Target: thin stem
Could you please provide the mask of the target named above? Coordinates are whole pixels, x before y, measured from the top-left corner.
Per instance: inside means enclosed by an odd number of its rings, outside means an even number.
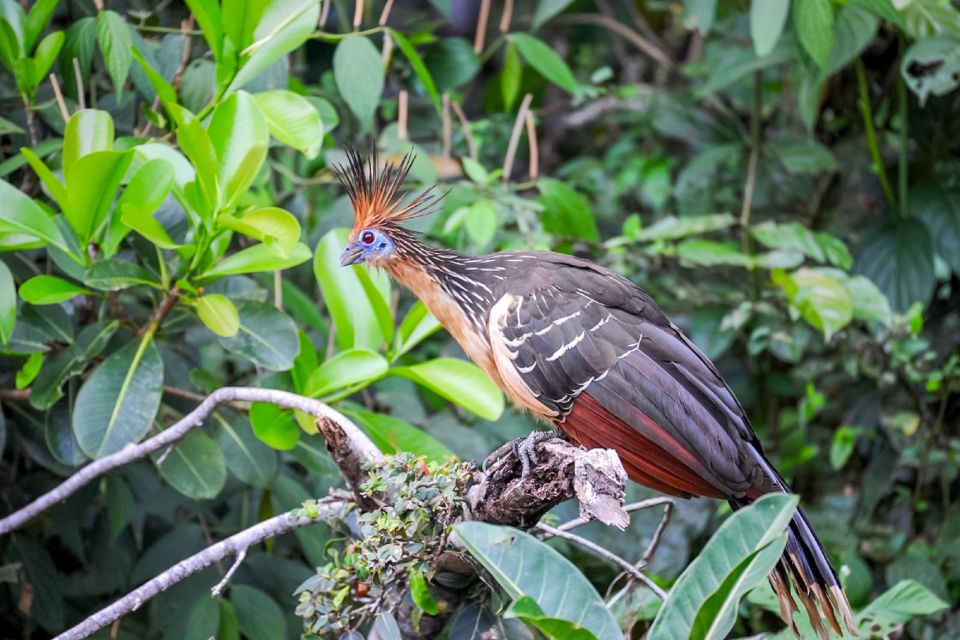
[[[486,33],[489,17],[491,0],[481,0],[476,29],[473,47],[475,53],[479,55],[484,49]]]
[[[520,137],[525,125],[526,115],[532,100],[532,94],[528,93],[524,97],[520,105],[511,134],[503,163],[502,178],[505,182],[509,181]]]
[[[883,192],[891,208],[896,208],[897,202],[891,187],[882,158],[877,139],[865,70],[861,60],[857,59],[854,65],[857,75],[859,91],[859,97],[858,104],[863,118],[866,136],[874,170],[880,181]]]

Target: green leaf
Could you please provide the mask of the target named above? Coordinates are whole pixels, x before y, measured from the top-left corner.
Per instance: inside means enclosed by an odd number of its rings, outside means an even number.
[[[133,157],[132,151],[99,151],[90,153],[78,159],[66,174],[67,206],[64,212],[66,218],[76,233],[82,245],[86,246],[96,237],[113,203],[116,193]]]
[[[298,221],[293,215],[282,209],[275,207],[265,207],[250,211],[239,218],[224,214],[218,217],[218,224],[263,242],[280,254],[287,252],[297,244],[301,235],[301,229]]]
[[[858,275],[852,276],[846,275],[843,283],[852,301],[854,317],[869,321],[876,321],[888,326],[892,323],[892,312],[889,301],[876,285],[866,277]]]
[[[222,185],[220,179],[218,152],[214,147],[210,135],[199,120],[184,110],[181,111],[182,122],[177,128],[177,141],[184,154],[189,158],[195,169],[196,181],[199,186],[208,210],[199,212],[204,219],[212,215],[213,210],[218,209],[220,205]]]
[[[829,340],[832,334],[849,324],[853,317],[853,303],[843,282],[834,277],[828,270],[801,268],[789,274],[781,270],[774,270],[773,281],[783,288],[791,303],[800,313],[806,321],[816,328],[823,331],[825,339]]]
[[[833,42],[834,33],[833,29],[834,17],[831,0],[793,0],[793,20],[794,30],[802,47],[821,68],[826,68]]]
[[[336,229],[323,236],[317,246],[313,264],[315,276],[320,286],[325,304],[335,324],[337,345],[342,349],[358,346],[378,351],[384,342],[383,332],[374,309],[374,303],[366,293],[360,281],[361,266],[340,267],[339,260],[349,232],[345,229]]]
[[[44,357],[42,353],[31,353],[20,369],[17,372],[15,378],[15,385],[17,389],[22,389],[26,388],[32,384],[36,378],[44,362]]]
[[[785,169],[791,173],[808,173],[833,172],[837,170],[837,163],[831,152],[825,145],[810,137],[799,137],[784,136],[777,139],[770,146],[783,164]]]
[[[212,416],[215,427],[214,437],[224,456],[226,467],[233,475],[246,484],[264,488],[268,487],[278,470],[278,459],[276,453],[256,436],[247,417],[237,413],[225,414],[216,411]]]
[[[683,5],[683,26],[690,30],[697,30],[703,35],[707,35],[712,27],[715,17],[717,6],[717,0],[684,0]]]
[[[197,308],[198,316],[205,326],[218,336],[230,338],[238,332],[240,325],[239,315],[233,303],[224,295],[215,293],[204,295],[197,299]]]
[[[151,215],[161,206],[173,187],[175,175],[173,165],[163,158],[154,158],[144,162],[131,178],[115,206],[107,234],[102,246],[105,256],[112,257],[116,252],[120,243],[130,230],[122,221],[124,206],[129,203],[134,205],[141,216]]]
[[[120,219],[122,223],[142,236],[161,249],[177,249],[183,246],[173,242],[163,225],[149,214],[134,203],[128,202],[123,205]]]
[[[310,259],[310,250],[305,244],[297,242],[285,252],[287,256],[282,256],[266,244],[257,244],[232,254],[222,260],[201,275],[201,279],[210,280],[226,276],[259,272],[281,270],[299,265]]]
[[[251,96],[244,92],[238,92],[231,95],[217,106],[213,113],[208,129],[208,133],[219,162],[219,176],[227,208],[234,206],[241,195],[246,192],[260,168],[266,156],[269,144],[269,129],[261,111]]]
[[[270,132],[274,137],[289,146],[300,151],[309,158],[315,158],[323,143],[324,129],[320,114],[308,99],[289,90],[272,90],[255,94],[254,98],[265,118]]]
[[[832,439],[829,457],[831,466],[835,470],[839,470],[844,466],[853,452],[859,430],[853,427],[845,426],[841,426],[835,431]]]
[[[411,568],[408,572],[411,598],[416,606],[422,611],[429,615],[437,615],[439,611],[438,603],[430,591],[423,573],[417,571]]]
[[[960,87],[960,35],[948,33],[918,40],[908,49],[901,62],[900,69],[904,81],[917,97],[922,107],[930,95],[939,96],[945,95]]]
[[[454,90],[469,82],[478,72],[481,66],[481,60],[473,50],[472,44],[463,38],[455,37],[443,39],[427,48],[424,61],[440,92]]]
[[[76,257],[52,218],[32,199],[5,181],[0,180],[0,199],[4,204],[4,213],[0,220],[0,232],[21,232],[37,238],[60,249],[72,257]]]
[[[293,361],[299,350],[299,341],[295,325],[288,316],[271,305],[246,299],[238,304],[237,309],[240,320],[239,331],[232,337],[219,339],[220,344],[230,351],[246,357],[261,367],[274,371],[285,371],[293,367]]]
[[[389,364],[383,356],[378,353],[362,348],[354,348],[339,353],[327,360],[314,371],[308,379],[304,393],[311,397],[318,397],[330,394],[331,392],[364,383],[369,384],[386,374],[389,368]]]
[[[884,637],[892,633],[899,627],[914,618],[929,615],[946,609],[949,605],[915,580],[903,580],[896,584],[860,612],[858,619],[861,637]]]
[[[575,94],[579,86],[577,81],[564,61],[543,41],[531,35],[524,33],[514,33],[509,36],[510,41],[515,44],[519,53],[534,69],[548,80],[571,94]]]
[[[51,407],[63,396],[62,389],[64,383],[67,379],[84,371],[89,363],[103,351],[117,330],[119,323],[115,320],[108,322],[99,322],[85,327],[80,333],[73,344],[63,349],[44,362],[35,379],[31,390],[30,403],[36,409],[45,410]]]
[[[522,68],[521,61],[516,49],[516,45],[512,42],[508,42],[504,55],[503,64],[500,79],[500,88],[505,110],[511,111],[519,95],[520,86],[522,77]]]
[[[675,583],[648,633],[650,640],[701,638],[725,638],[735,622],[738,603],[743,593],[764,580],[779,558],[786,541],[784,531],[796,511],[798,497],[786,494],[768,494],[749,506],[739,510],[723,523],[696,558],[684,571]]]
[[[701,239],[687,239],[675,246],[675,255],[685,264],[692,266],[749,266],[753,264],[751,257],[741,252],[737,244],[730,242],[718,242]]]
[[[111,150],[113,146],[114,132],[114,125],[110,114],[104,111],[92,109],[86,109],[75,112],[66,125],[64,136],[62,155],[62,167],[64,176],[68,176],[75,162],[81,158],[93,152]]]
[[[73,66],[72,62],[75,57],[80,68],[80,83],[89,78],[89,73],[94,53],[96,49],[97,29],[97,21],[95,17],[88,16],[74,20],[66,30],[65,42],[60,54],[61,64],[64,68]],[[78,88],[75,73],[67,73],[62,76],[64,84],[64,93],[78,99]]]
[[[498,227],[498,218],[495,206],[491,200],[483,198],[471,205],[464,219],[464,226],[469,237],[480,250],[484,249],[494,240]]]
[[[65,35],[62,31],[57,31],[47,35],[40,43],[36,49],[33,61],[33,79],[32,84],[37,87],[45,80],[49,71],[56,59],[64,43]]]
[[[59,3],[59,0],[37,0],[30,9],[26,16],[23,26],[24,36],[24,49],[28,51],[32,49],[37,40],[50,21]]]
[[[556,619],[574,621],[600,640],[620,640],[623,636],[615,620],[594,588],[578,568],[552,548],[524,532],[512,528],[471,521],[456,524],[455,531],[471,555],[489,571],[508,595],[516,601],[528,596],[545,615]]]
[[[925,225],[916,218],[890,218],[869,233],[862,243],[856,262],[856,271],[870,279],[887,297],[894,311],[905,312],[915,301],[926,305],[932,294],[935,284],[932,238]]]
[[[537,29],[553,17],[561,13],[571,4],[573,0],[539,0],[533,16],[533,28]]]
[[[224,31],[222,13],[219,3],[215,0],[185,0],[186,4],[194,16],[209,47],[218,62],[221,57]]]
[[[693,235],[701,235],[711,231],[725,229],[735,224],[736,220],[729,214],[713,214],[701,216],[685,216],[680,218],[673,216],[666,216],[654,224],[641,230],[637,236],[638,241],[675,240]]]
[[[909,202],[911,213],[923,221],[930,233],[936,251],[955,273],[960,274],[960,192],[948,190],[939,185],[913,185],[909,191]]]
[[[20,296],[26,301],[36,305],[55,304],[70,299],[78,295],[89,294],[90,290],[56,276],[44,275],[37,275],[22,283],[19,289]]]
[[[453,358],[437,358],[422,363],[404,367],[397,367],[390,370],[391,375],[397,375],[411,380],[429,389],[448,400],[465,408],[482,418],[489,420],[497,420],[504,410],[504,399],[502,393],[490,379],[485,372],[471,362]]]
[[[374,118],[384,86],[384,75],[383,66],[379,52],[365,36],[349,35],[338,44],[333,57],[334,78],[341,96],[359,121],[363,130],[371,130]]]
[[[37,174],[49,191],[54,200],[55,200],[62,210],[67,208],[67,193],[64,185],[59,178],[57,178],[41,158],[28,148],[22,147],[21,152],[31,167]]]
[[[274,600],[261,591],[252,587],[244,585],[234,585],[230,592],[230,600],[235,608],[240,629],[244,637],[250,640],[273,640],[286,637],[286,619],[283,612]]]
[[[393,615],[388,612],[383,612],[377,616],[374,622],[372,630],[378,640],[402,640],[402,636],[397,622]]]
[[[221,492],[226,480],[226,468],[223,455],[214,440],[201,431],[195,430],[190,432],[179,442],[174,447],[158,465],[160,475],[176,490],[189,498],[198,500],[215,498]]]
[[[186,619],[185,638],[217,638],[220,621],[220,606],[218,600],[211,598],[206,597],[197,599]]]
[[[770,53],[782,34],[790,8],[790,0],[764,0],[757,2],[753,2],[750,6],[750,32],[756,54],[761,57]]]
[[[599,234],[593,213],[585,197],[562,181],[550,178],[543,178],[538,181],[538,187],[541,193],[540,201],[544,208],[542,218],[545,230],[558,235],[595,242],[599,242]]]
[[[243,13],[249,14],[261,7],[262,13],[252,32],[249,43],[233,43],[238,47],[245,46],[240,55],[240,68],[228,88],[228,92],[241,88],[265,69],[279,60],[288,53],[302,46],[315,29],[318,22],[320,10],[320,0],[269,0],[265,2],[248,2]]]
[[[300,437],[300,430],[290,411],[284,411],[275,405],[267,403],[252,403],[250,409],[250,421],[254,432],[259,439],[274,449],[281,450],[289,450],[295,447]]]
[[[823,232],[812,232],[800,223],[791,223],[779,224],[768,221],[760,224],[751,226],[750,233],[759,242],[768,248],[785,251],[796,251],[820,263],[828,262],[848,270],[853,263],[845,244],[838,239]]]
[[[448,447],[428,433],[392,415],[370,412],[358,406],[352,405],[343,412],[358,424],[384,454],[394,454],[402,451],[425,457],[429,460],[441,463],[448,461],[457,456]]]
[[[421,301],[417,301],[407,313],[398,330],[396,344],[393,355],[394,359],[406,353],[429,336],[442,328],[442,326]]]
[[[390,36],[394,39],[401,51],[410,63],[414,71],[417,75],[439,114],[441,111],[441,106],[440,97],[433,79],[423,60],[415,48],[406,37],[400,32],[393,29],[389,29]]]
[[[143,55],[135,46],[131,51],[133,57],[139,65],[154,91],[159,98],[164,107],[166,107],[172,118],[177,112],[171,108],[178,103],[176,91],[170,83],[145,59]]]
[[[516,618],[532,624],[548,638],[552,640],[593,640],[597,637],[588,630],[581,627],[575,622],[558,618],[546,616],[535,601],[529,596],[523,596],[512,603],[504,615],[505,618]]]
[[[101,363],[81,388],[77,396],[73,414],[73,430],[81,447],[90,458],[99,458],[118,451],[128,444],[137,442],[150,428],[159,408],[163,384],[163,362],[158,351],[149,337],[127,343]]]
[[[12,337],[16,322],[17,310],[16,288],[13,274],[7,266],[4,261],[0,260],[0,343],[6,345]]]
[[[101,11],[97,18],[97,27],[99,47],[103,55],[104,62],[115,89],[117,104],[119,104],[132,61],[131,47],[132,39],[126,22],[120,15],[111,10]]]

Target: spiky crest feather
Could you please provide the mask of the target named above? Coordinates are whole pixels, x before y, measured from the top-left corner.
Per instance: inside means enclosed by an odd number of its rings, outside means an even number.
[[[360,230],[373,227],[397,227],[405,220],[433,213],[444,194],[435,193],[436,185],[430,187],[403,205],[403,200],[407,193],[401,190],[416,158],[411,150],[396,164],[387,163],[381,167],[376,146],[373,146],[366,162],[354,147],[346,147],[347,165],[333,165],[332,169],[346,189],[353,205],[355,218],[352,236],[356,235]]]

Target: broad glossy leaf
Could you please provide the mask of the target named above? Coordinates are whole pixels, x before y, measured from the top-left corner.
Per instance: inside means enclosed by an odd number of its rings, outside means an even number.
[[[286,211],[277,207],[264,207],[245,213],[240,217],[224,214],[218,217],[218,224],[268,244],[279,253],[288,251],[296,245],[300,239],[301,233],[300,224],[294,216]]]
[[[233,303],[224,295],[215,293],[203,295],[197,299],[197,307],[198,316],[205,326],[218,336],[230,338],[238,332],[240,325],[239,315]]]
[[[221,56],[222,43],[224,32],[222,12],[219,3],[215,0],[184,0],[195,18],[207,43],[215,58],[219,60]]]
[[[154,287],[160,287],[151,274],[134,262],[118,259],[105,259],[94,262],[87,271],[83,281],[86,285],[94,289],[105,291],[118,291],[132,286],[143,285]]]
[[[441,107],[440,97],[433,79],[423,60],[413,45],[404,34],[391,28],[389,31],[390,35],[397,44],[401,51],[410,63],[439,114]]]
[[[459,88],[471,80],[478,72],[481,66],[481,60],[473,50],[472,44],[463,38],[454,37],[443,39],[431,45],[426,51],[424,61],[440,92],[447,91]]]
[[[930,232],[935,249],[942,259],[948,263],[954,273],[960,274],[960,193],[946,189],[939,185],[916,185],[911,187],[909,195],[910,212],[922,220]]]
[[[487,420],[497,420],[504,410],[504,398],[500,390],[480,368],[468,361],[454,358],[436,358],[422,363],[404,367],[397,367],[390,370],[391,375],[397,375],[411,380],[426,387],[450,401],[461,406]]]
[[[128,444],[138,442],[150,428],[159,408],[163,384],[163,362],[152,340],[133,340],[107,358],[94,372],[81,388],[74,405],[73,429],[81,448],[92,458],[98,458],[118,451]]]
[[[832,334],[846,326],[853,318],[853,303],[843,281],[833,276],[829,270],[802,268],[788,274],[780,270],[774,270],[773,281],[783,288],[791,302],[807,322],[824,333],[825,339],[829,340]]]
[[[772,51],[784,28],[790,7],[790,0],[764,0],[750,4],[750,30],[754,48],[758,56],[765,56]]]
[[[383,64],[379,52],[365,36],[351,35],[343,39],[337,46],[333,60],[334,77],[341,96],[356,116],[364,130],[371,129],[384,84]]]
[[[768,248],[789,251],[797,251],[814,260],[821,263],[828,262],[849,270],[852,265],[852,259],[845,245],[841,240],[822,232],[813,232],[800,223],[789,223],[779,224],[768,221],[760,224],[751,226],[750,233],[755,239]]]
[[[365,383],[369,384],[383,376],[389,370],[389,364],[383,356],[376,352],[361,348],[356,348],[340,352],[324,362],[309,376],[304,393],[311,397],[318,397],[326,395],[334,391]]]
[[[69,175],[73,164],[80,158],[92,152],[111,150],[113,146],[114,129],[113,120],[107,112],[93,109],[86,109],[75,112],[67,123],[64,135],[62,155],[62,167],[64,175]]]
[[[863,276],[857,275],[847,275],[843,282],[851,299],[854,317],[870,321],[877,321],[888,326],[892,320],[892,311],[888,299],[871,280]]]
[[[599,236],[594,216],[585,197],[562,181],[550,178],[543,178],[537,182],[541,193],[540,200],[544,207],[542,218],[545,230],[562,236],[598,242]]]
[[[12,336],[16,323],[17,309],[16,288],[14,279],[12,273],[3,260],[0,260],[0,343],[6,345]]]
[[[286,637],[286,619],[283,612],[274,600],[258,589],[245,585],[236,585],[231,588],[230,599],[235,608],[240,629],[244,637],[250,640],[273,640]]]
[[[549,81],[572,94],[576,93],[579,84],[564,61],[543,41],[529,34],[521,33],[510,34],[510,39],[516,45],[517,49],[526,62]]]
[[[262,13],[252,33],[251,43],[240,52],[240,68],[230,84],[228,91],[239,89],[265,69],[291,51],[300,47],[315,29],[318,21],[320,9],[320,0],[269,0],[258,4],[263,6]]]
[[[215,429],[214,437],[224,456],[227,469],[242,482],[259,487],[267,487],[278,470],[278,461],[276,453],[256,436],[247,417],[237,413],[214,412],[212,423]]]
[[[72,298],[78,295],[89,294],[90,290],[59,277],[50,275],[39,275],[31,278],[22,283],[19,289],[20,296],[27,302],[38,305],[55,304]]]
[[[96,18],[87,16],[75,20],[67,27],[65,42],[60,54],[61,66],[66,61],[72,62],[75,57],[77,59],[81,72],[81,81],[89,76],[89,72],[97,44],[97,23]],[[71,96],[78,96],[77,80],[74,73],[68,73],[61,76],[64,83],[64,93]]]
[[[33,75],[32,82],[33,86],[38,86],[45,80],[50,69],[57,57],[64,43],[65,35],[63,31],[55,31],[45,36],[36,49],[33,60],[32,71]]]
[[[132,41],[128,26],[123,18],[111,9],[99,13],[97,20],[97,27],[99,47],[116,93],[118,104],[122,94],[132,61],[131,47]]]
[[[37,40],[50,21],[59,3],[59,0],[37,0],[27,13],[26,18],[23,24],[24,44],[24,49],[28,51],[32,49]]]
[[[49,408],[63,395],[61,390],[64,383],[69,377],[82,373],[93,359],[100,355],[118,328],[119,322],[115,320],[108,322],[99,322],[85,327],[70,346],[61,350],[44,362],[31,388],[30,402],[33,407],[42,410]]]
[[[868,234],[861,244],[856,263],[856,271],[872,280],[887,297],[894,311],[904,312],[915,302],[926,304],[934,290],[935,280],[932,239],[922,220],[912,217],[907,219],[891,218]]]
[[[187,617],[184,638],[217,638],[220,625],[220,605],[217,599],[205,598],[198,599]]]
[[[297,242],[287,252],[287,256],[283,257],[266,245],[261,243],[241,250],[226,257],[200,276],[203,279],[207,280],[219,278],[225,276],[286,269],[303,263],[310,259],[310,250],[305,244]]]
[[[141,214],[152,215],[164,202],[174,185],[174,166],[164,158],[154,158],[143,163],[130,180],[116,203],[106,239],[103,245],[105,256],[110,257],[115,254],[119,244],[128,232],[128,228],[123,224],[121,219],[124,205],[130,203],[135,205]]]
[[[834,16],[831,0],[793,0],[793,25],[797,38],[804,49],[821,68],[826,67],[833,42],[833,33]]]
[[[397,357],[409,351],[418,344],[443,327],[421,301],[417,301],[410,309],[399,327],[394,355]]]
[[[552,548],[528,534],[512,528],[469,521],[456,525],[455,531],[471,555],[491,573],[505,592],[514,600],[529,597],[547,616],[575,622],[592,633],[599,640],[619,640],[624,637],[615,620],[594,588],[578,568]]]
[[[120,219],[122,223],[142,236],[161,249],[177,249],[182,246],[172,240],[163,225],[151,215],[132,202],[128,202],[123,205]]]
[[[68,401],[63,401],[46,413],[44,425],[44,438],[50,453],[58,462],[70,467],[76,467],[84,463],[88,458],[80,448],[71,428],[70,408]]]
[[[267,403],[251,403],[249,416],[253,431],[259,439],[271,447],[278,450],[288,450],[295,447],[300,437],[300,430],[290,411],[283,410],[275,405]]]
[[[336,341],[339,348],[363,347],[373,350],[379,350],[384,341],[383,334],[371,301],[365,293],[359,274],[361,266],[341,267],[339,261],[348,233],[347,229],[337,229],[325,234],[317,245],[314,261],[314,273],[322,291],[324,301],[336,327]]]
[[[392,415],[371,412],[356,406],[344,410],[346,415],[356,422],[384,454],[394,454],[402,451],[424,456],[435,462],[445,462],[457,456],[448,447],[426,432]]]
[[[946,609],[949,605],[915,580],[903,580],[896,584],[866,607],[858,616],[861,637],[883,637],[894,632],[899,626],[914,618],[932,614]]]
[[[266,121],[250,94],[241,91],[231,95],[217,106],[213,113],[208,129],[208,133],[219,162],[219,174],[226,207],[232,206],[247,189],[259,170],[265,158],[269,144],[269,132]]]
[[[20,232],[37,238],[56,247],[69,254],[73,255],[70,246],[53,220],[37,203],[22,192],[5,181],[0,180],[0,199],[4,204],[4,214],[0,219],[0,232]]]
[[[265,118],[271,134],[283,143],[300,151],[309,158],[315,157],[323,144],[324,127],[319,113],[310,101],[300,95],[288,90],[272,90],[255,94],[254,98]]]
[[[735,513],[725,521],[707,543],[703,550],[684,571],[673,586],[648,635],[651,640],[686,639],[692,637],[695,625],[704,638],[725,638],[735,621],[737,605],[742,594],[763,580],[779,556],[769,549],[782,549],[785,542],[784,532],[797,507],[798,497],[786,494],[769,494]],[[700,619],[701,612],[710,614]]]
[[[288,316],[271,305],[248,300],[240,302],[237,306],[241,326],[233,337],[219,339],[221,345],[230,351],[246,357],[263,368],[276,371],[284,371],[290,369],[299,350],[299,342],[295,325]]]
[[[113,203],[116,193],[133,157],[132,151],[127,151],[100,151],[90,153],[77,160],[66,174],[67,207],[64,211],[65,217],[84,246],[94,239]]]
[[[31,149],[22,146],[21,153],[49,191],[51,196],[55,200],[62,210],[67,208],[67,194],[66,189],[62,181],[56,176],[53,173],[40,157],[35,154]]]
[[[219,494],[226,481],[226,468],[223,456],[215,441],[200,430],[195,429],[175,445],[158,466],[160,474],[175,490],[192,499],[212,499]]]

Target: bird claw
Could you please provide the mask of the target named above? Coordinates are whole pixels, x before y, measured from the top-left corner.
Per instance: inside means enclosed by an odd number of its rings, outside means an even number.
[[[548,431],[535,431],[525,437],[518,438],[503,445],[488,455],[480,467],[485,473],[488,467],[510,453],[514,454],[519,460],[521,464],[521,479],[526,481],[533,466],[539,463],[539,458],[536,452],[536,446],[542,442],[551,439],[561,437],[558,432],[552,430]]]

